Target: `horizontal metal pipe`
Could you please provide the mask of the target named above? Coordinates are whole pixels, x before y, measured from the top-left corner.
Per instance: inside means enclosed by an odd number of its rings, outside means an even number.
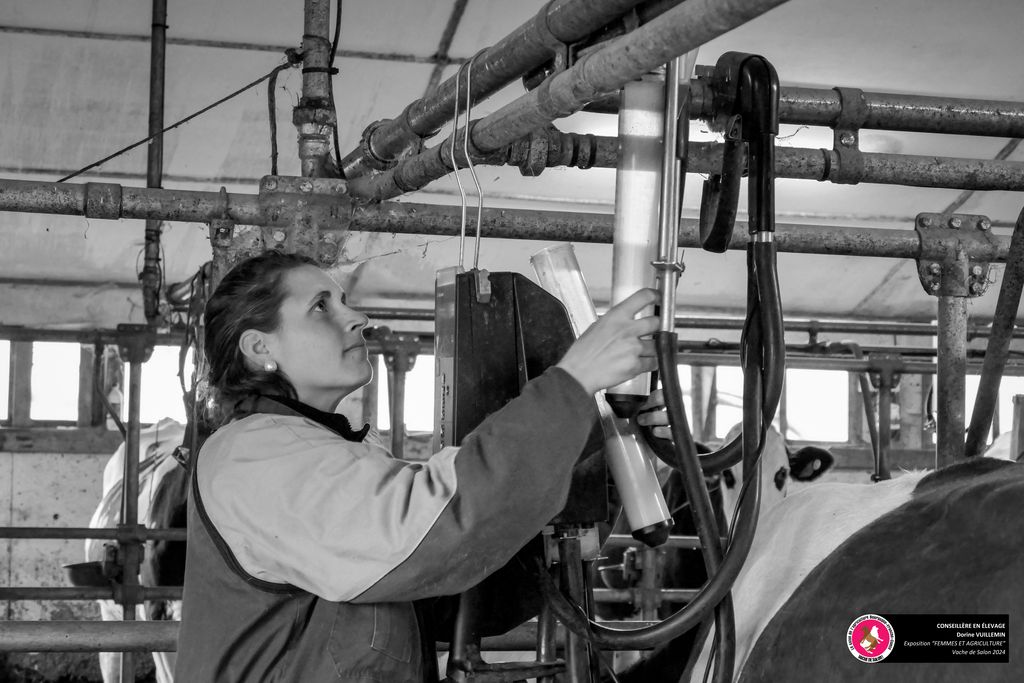
[[[995,159],[975,159],[861,152],[857,156],[859,164],[845,163],[847,156],[830,149],[780,147],[775,148],[775,172],[777,177],[831,182],[844,184],[867,183],[977,190],[1024,190],[1024,162]],[[573,159],[586,159],[585,167],[616,168],[619,138],[608,136],[594,136],[549,130],[544,141],[548,148],[547,163],[549,167],[572,165]],[[723,145],[718,142],[689,142],[687,149],[688,172],[703,174],[721,172]],[[529,158],[525,139],[508,147],[507,164],[520,166],[522,158]],[[480,163],[494,162],[484,156],[474,161]],[[573,153],[577,150],[586,150],[586,154]]]
[[[802,319],[785,319],[786,332],[833,333],[877,335],[924,336],[937,336],[937,326],[929,323],[893,323],[862,321],[822,321]],[[360,311],[367,315],[371,320],[388,320],[434,322],[434,310],[421,308],[392,308],[360,307]],[[742,330],[747,322],[742,318],[687,316],[677,316],[674,321],[677,329]],[[976,321],[968,325],[968,339],[987,338],[992,333],[991,321]],[[1018,327],[1013,330],[1013,338],[1024,338],[1024,329]],[[0,338],[5,338],[4,329],[0,325]]]
[[[130,623],[117,621],[0,621],[0,651],[9,652],[154,652],[172,652],[176,650],[179,622],[134,622]]]
[[[595,601],[609,603],[631,603],[636,601],[637,593],[636,589],[618,589],[597,588],[593,590]],[[658,590],[662,602],[690,602],[697,594],[698,590],[680,589],[663,589]]]
[[[666,542],[658,548],[671,548],[696,549],[701,547],[699,539],[695,536],[690,536],[670,535]],[[639,547],[642,543],[629,535],[623,534],[610,534],[605,542],[605,547]]]
[[[944,259],[952,252],[951,246],[939,241],[929,241],[923,248],[916,233],[912,230],[792,224],[776,224],[776,244],[779,252],[810,253],[856,256]],[[609,214],[554,212],[484,208],[480,233],[487,238],[546,240],[599,243],[611,243],[613,217]],[[406,203],[387,203],[379,205],[354,206],[350,230],[454,236],[460,233],[459,214],[447,207]],[[1005,261],[1009,243],[1009,237],[992,234],[992,244],[965,242],[965,253],[973,260]],[[680,247],[700,248],[698,223],[696,219],[682,219],[680,229]],[[747,238],[743,231],[736,231],[729,248],[745,251]]]
[[[865,334],[912,336],[937,336],[937,326],[929,323],[891,323],[862,320],[844,321],[823,321],[803,319],[785,319],[786,332]],[[88,344],[119,344],[123,338],[123,333],[108,329],[80,330],[54,330],[5,325],[0,325],[0,338],[15,341],[55,341]],[[359,310],[375,321],[387,320],[429,322],[434,322],[434,309],[421,308],[359,307]],[[675,322],[676,329],[742,330],[746,320],[736,317],[677,316]],[[992,329],[990,320],[973,317],[967,328],[968,340],[989,337]],[[161,345],[180,345],[184,337],[183,333],[171,331],[155,335],[155,343]],[[1013,338],[1024,338],[1024,328],[1014,327]],[[431,344],[428,333],[425,340]]]
[[[131,624],[115,621],[0,621],[0,652],[115,652],[122,651],[145,652],[175,652],[180,621],[138,622]],[[536,623],[532,621],[520,625],[503,635],[483,638],[481,651],[532,651],[536,645]],[[635,621],[611,621],[602,623],[614,628],[626,629],[650,626],[653,622]],[[559,647],[564,646],[564,634],[560,628],[558,638]],[[448,651],[447,643],[438,643],[438,651]]]
[[[48,213],[90,216],[86,200],[97,218],[160,218],[167,220],[207,222],[225,215],[240,223],[257,225],[278,224],[282,218],[280,214],[265,215],[256,195],[133,188],[93,183],[81,184],[4,180],[0,182],[0,211]],[[914,230],[903,230],[793,224],[777,224],[776,243],[779,252],[943,260],[956,249],[941,240],[929,240],[923,248]],[[612,238],[612,215],[602,214],[499,209],[484,209],[480,234],[489,238],[610,243]],[[455,236],[460,232],[459,212],[452,207],[405,203],[350,207],[343,199],[323,198],[323,210],[343,224],[342,214],[348,210],[350,230]],[[990,244],[974,240],[964,243],[964,255],[972,260],[1005,261],[1010,238],[992,234]],[[680,247],[700,247],[698,221],[684,218],[680,227]],[[737,230],[729,248],[746,250],[746,235]],[[111,198],[120,194],[120,201]]]
[[[11,601],[28,600],[115,600],[115,593],[113,587],[75,586],[71,587],[33,586],[25,587],[0,587],[0,601],[7,600]],[[140,589],[143,600],[155,601],[160,600],[180,600],[182,595],[182,586],[158,586],[156,587],[144,587]]]
[[[177,528],[173,529],[143,529],[139,534],[129,531],[124,531],[114,528],[27,527],[0,527],[0,538],[25,539],[64,539],[68,540],[89,539],[99,539],[129,541],[162,540],[171,541],[184,541],[186,537],[186,530]]]
[[[862,99],[865,114],[860,128],[921,132],[1024,138],[1024,103],[992,100],[979,100],[870,92],[863,92]],[[781,123],[834,126],[843,110],[838,89],[820,89],[793,87],[783,87],[780,94],[779,113]]]
[[[787,355],[787,368],[800,369],[833,370],[855,372],[877,371],[880,366],[878,362],[872,362],[870,358],[864,359],[846,358],[830,356],[803,356]],[[740,360],[736,353],[680,352],[677,361],[681,364],[701,366],[740,366]],[[892,367],[894,371],[904,374],[920,374],[927,375],[936,374],[938,364],[930,362],[900,360],[894,363],[886,362],[886,367]],[[1017,376],[1024,376],[1024,364],[1016,363],[1008,363],[1004,371],[1004,375]],[[976,374],[980,372],[982,364],[980,359],[967,362],[967,374]]]
[[[122,343],[129,334],[115,329],[67,330],[55,330],[43,328],[32,328],[13,325],[0,325],[0,338],[15,341],[45,341],[66,342],[88,344],[107,344],[116,345]],[[167,331],[150,334],[156,344],[161,345],[180,345],[184,339],[184,332]],[[134,288],[139,288],[135,283]]]
[[[860,92],[860,101],[862,118],[856,128],[865,129],[1024,138],[1024,102],[923,96],[892,93]],[[834,127],[842,115],[843,103],[839,93],[842,88],[813,88],[785,86],[780,88],[779,121],[784,124],[825,126]],[[706,119],[716,114],[712,87],[705,79],[691,79],[690,84],[690,118]],[[604,113],[617,113],[619,102],[616,94],[597,99],[586,106],[588,110]]]
[[[472,61],[468,76],[455,75],[471,83],[470,101],[476,102],[495,92],[526,72],[542,64],[550,58],[558,43],[572,43],[599,29],[639,4],[641,0],[556,0],[544,6],[536,16],[524,23]],[[371,126],[367,131],[365,142],[341,159],[340,166],[345,177],[354,178],[381,162],[388,162],[423,138],[432,135],[453,117],[455,109],[455,76],[444,81],[434,92],[409,104],[400,115]]]
[[[749,0],[726,2],[711,0],[689,0],[596,51],[585,56],[572,67],[551,77],[540,86],[470,125],[471,146],[482,153],[497,151],[533,130],[579,110],[587,102],[601,95],[621,88],[624,83],[637,78],[677,56],[696,48],[783,3],[786,0]],[[455,135],[436,147],[402,160],[393,168],[372,178],[364,176],[353,179],[349,186],[353,196],[373,201],[379,201],[421,188],[431,181],[444,176],[451,170],[447,164]]]

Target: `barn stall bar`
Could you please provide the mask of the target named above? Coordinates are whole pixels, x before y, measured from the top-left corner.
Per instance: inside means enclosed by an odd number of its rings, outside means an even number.
[[[47,184],[8,181],[3,184],[0,209],[77,214],[95,218],[146,218],[150,220],[191,220],[206,221],[229,219],[238,223],[275,226],[291,226],[300,217],[286,206],[292,198],[281,194],[271,209],[256,196],[160,191],[144,194],[128,188],[102,184],[56,188]],[[780,227],[777,240],[782,251],[940,259],[947,258],[954,243],[936,239],[923,240],[916,234],[895,237],[883,230],[852,229],[829,236],[810,226]],[[398,210],[411,212],[404,230],[393,230],[389,207],[354,207],[330,194],[321,206],[303,215],[319,214],[325,223],[348,215],[349,229],[407,232],[421,234],[457,234],[457,215],[453,210],[403,204]],[[552,239],[607,242],[607,217],[536,213],[537,222],[521,230],[503,231],[508,222],[529,217],[515,212],[491,210],[485,217],[483,236]],[[969,189],[1020,189],[1018,169],[1011,165],[986,166],[984,161],[972,166],[950,166],[949,179],[969,168],[990,173],[975,185],[947,185]],[[968,242],[964,253],[968,258],[987,261],[1005,260],[1008,246],[1000,239]],[[958,339],[964,329],[956,302],[951,303],[948,323],[939,325],[942,329],[951,324]],[[432,211],[443,214],[436,218],[449,230],[432,232],[420,221]],[[696,246],[696,225],[691,222],[680,241],[680,246]],[[561,222],[579,225],[579,231],[561,233],[556,226]],[[897,179],[902,171],[915,170],[911,162],[890,175]],[[314,182],[308,193],[318,195],[321,187]],[[817,163],[809,152],[800,163]],[[816,170],[795,171],[813,175],[792,177],[818,177]],[[946,352],[959,357],[960,349],[954,346]],[[73,198],[55,199],[66,192],[77,195]],[[596,224],[599,236],[587,239]],[[475,141],[477,126],[473,127],[471,137]],[[344,186],[332,185],[336,193]],[[731,248],[740,248],[740,239]],[[892,164],[879,164],[892,170]],[[349,187],[354,194],[358,185]]]

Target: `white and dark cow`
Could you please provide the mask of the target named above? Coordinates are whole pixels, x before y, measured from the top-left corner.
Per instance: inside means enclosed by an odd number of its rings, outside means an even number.
[[[938,613],[997,614],[1009,612],[1012,623],[1024,612],[1024,524],[1018,511],[1024,498],[1024,466],[991,458],[976,458],[933,472],[911,472],[878,484],[820,483],[802,490],[762,513],[749,557],[732,590],[737,629],[736,672],[740,681],[868,680],[907,681],[993,681],[1024,680],[1024,643],[1011,641],[1011,664],[893,664],[872,667],[852,657],[845,642],[847,630],[856,617],[870,613]],[[622,681],[702,681],[712,640],[708,638],[693,670],[681,670],[688,654],[672,643],[618,677]]]
[[[140,432],[140,474],[138,498],[138,519],[140,524],[149,527],[167,526],[153,521],[154,503],[160,494],[161,482],[183,470],[171,454],[182,442],[185,427],[172,419],[166,418]],[[102,500],[90,520],[90,527],[99,528],[117,527],[120,515],[125,448],[123,443],[109,460],[104,468]],[[157,683],[172,683],[176,653],[155,652],[154,657]],[[116,653],[100,653],[100,668],[105,683],[117,683],[120,679],[120,656]],[[121,606],[111,600],[99,600],[102,619],[106,621],[121,620],[123,615]],[[104,540],[88,539],[85,544],[86,561],[102,561],[104,557]],[[176,601],[162,606],[162,614],[167,618],[180,618],[180,606]],[[154,614],[146,605],[138,605],[136,619],[149,620]],[[152,558],[153,547],[151,542],[146,547],[147,560]],[[146,581],[144,568],[144,584],[157,585],[165,583],[161,581]]]
[[[1009,637],[1009,664],[983,663],[930,663],[866,665],[851,655],[844,640],[852,620],[866,613],[1010,614],[1010,623],[1018,623],[1024,612],[1024,520],[1020,513],[1024,495],[1024,465],[988,458],[974,458],[923,476],[905,477],[892,483],[904,495],[891,497],[894,508],[875,507],[876,494],[839,501],[826,490],[808,490],[818,498],[818,510],[781,510],[791,514],[779,523],[790,527],[838,507],[857,530],[806,572],[801,566],[787,581],[774,572],[775,585],[748,571],[747,586],[736,586],[755,601],[781,589],[790,597],[763,607],[763,630],[750,631],[745,662],[740,670],[740,681],[789,680],[857,680],[919,682],[1024,680],[1024,639]],[[836,531],[818,520],[814,533],[803,541],[804,547]],[[761,552],[773,554],[777,562],[784,554],[762,546]],[[764,559],[760,558],[759,569],[767,570]],[[773,538],[781,545],[788,539]],[[769,532],[764,543],[774,540]],[[802,503],[796,495],[791,503]]]

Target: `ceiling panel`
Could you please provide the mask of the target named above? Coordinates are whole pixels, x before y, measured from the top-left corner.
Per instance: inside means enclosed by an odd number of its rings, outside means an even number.
[[[775,65],[783,85],[856,87],[876,91],[1024,101],[1023,47],[1024,8],[1018,0],[893,0],[887,1],[793,0],[701,48],[698,63],[712,65],[725,50],[762,53]],[[150,3],[133,0],[10,0],[0,3],[0,175],[51,181],[146,136],[149,45],[140,39],[150,32]],[[302,0],[169,0],[166,122],[177,121],[282,64],[283,55],[265,47],[299,46],[302,36]],[[398,115],[409,102],[423,95],[435,68],[431,62],[456,0],[344,0],[341,49],[395,54],[395,59],[338,58],[334,83],[343,155],[355,146],[368,122]],[[90,311],[103,320],[135,315],[131,299],[101,283],[134,281],[142,231],[141,221],[112,222],[0,213],[0,278],[90,280],[100,288],[66,297],[69,324],[87,325]],[[165,136],[165,187],[256,192],[255,180],[270,171],[270,134],[266,82]],[[931,319],[935,303],[920,290],[912,264],[886,260],[784,254],[780,259],[783,296],[790,314]],[[776,203],[780,222],[910,229],[915,213],[942,210],[961,195],[960,190],[779,180]],[[354,235],[340,270],[352,284],[354,302],[429,306],[435,270],[458,262],[458,239],[383,235]],[[478,168],[486,206],[608,213],[614,210],[614,170],[548,169],[538,178],[523,178],[516,168]],[[744,304],[743,254],[718,256],[689,249],[679,302],[692,310],[737,312]],[[469,0],[451,47],[453,58],[469,58],[535,15],[543,1]],[[1008,143],[1006,139],[863,131],[861,148],[868,152],[991,159]],[[183,280],[210,255],[205,226],[169,224],[164,239],[168,280]],[[281,74],[276,94],[280,174],[297,174],[298,162],[291,112],[301,91],[301,74],[293,68]],[[529,255],[545,244],[487,240],[482,247],[481,266],[530,273]],[[1020,192],[977,192],[969,196],[961,211],[985,213],[1000,227],[1013,223],[1024,201]],[[145,145],[80,178],[143,185],[146,162]],[[610,251],[606,245],[577,245],[595,299],[607,300]],[[783,126],[778,145],[801,148],[832,148],[829,129]],[[563,130],[615,136],[615,116],[580,113],[556,123]],[[450,176],[398,201],[458,204],[458,187]],[[485,116],[524,93],[516,82],[473,110],[473,119]],[[28,319],[40,296],[20,290],[23,306],[0,304],[0,320]],[[687,179],[683,215],[696,216],[702,177],[692,173]],[[971,305],[972,314],[988,315],[996,298],[992,292]],[[468,172],[462,171],[471,217],[476,200]],[[691,125],[693,139],[715,139],[703,123]],[[218,41],[221,48],[172,42]],[[1024,161],[1024,148],[1008,158]]]

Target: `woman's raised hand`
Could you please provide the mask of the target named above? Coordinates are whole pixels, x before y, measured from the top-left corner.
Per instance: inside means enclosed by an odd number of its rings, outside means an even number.
[[[657,358],[653,340],[647,338],[658,329],[659,321],[657,317],[650,315],[634,318],[637,313],[656,302],[658,298],[657,290],[641,289],[612,308],[580,336],[557,365],[573,376],[589,394],[619,384],[641,373],[656,370]]]

